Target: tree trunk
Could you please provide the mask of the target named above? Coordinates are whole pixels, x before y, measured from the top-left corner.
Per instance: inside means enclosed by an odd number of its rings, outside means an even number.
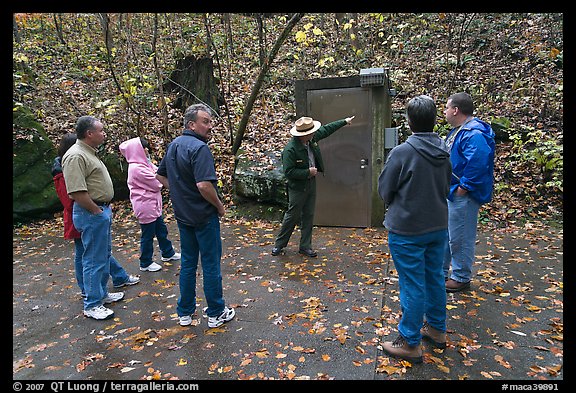
[[[265,31],[264,24],[264,19],[260,13],[256,13],[255,16],[257,23],[258,36],[259,56],[259,65],[262,67],[264,64],[266,57],[266,49],[265,38],[264,29]]]
[[[228,128],[230,135],[230,146],[232,146],[233,140],[232,121],[231,123],[230,114],[224,92],[224,81],[218,51],[218,49],[214,43],[212,37],[210,24],[207,16],[204,13],[204,22],[206,27],[208,39],[212,46],[214,50],[214,56],[216,60],[218,70],[221,89],[220,90],[221,97],[223,102],[228,121]]]
[[[100,13],[96,14],[102,26],[103,31],[105,35],[106,43],[107,48],[111,49],[113,46],[112,36],[110,32],[110,20],[108,14],[104,13]]]
[[[283,43],[294,27],[304,15],[304,13],[295,13],[287,24],[285,28],[278,38],[270,52],[266,61],[260,71],[260,73],[255,84],[252,89],[251,94],[248,100],[241,119],[232,149],[232,154],[236,155],[240,147],[251,112],[252,108],[264,79],[280,48]]]
[[[14,13],[13,15],[13,33],[16,41],[19,45],[21,42],[21,38],[19,32],[18,26],[16,20]]]
[[[168,140],[168,113],[164,94],[162,74],[159,68],[157,58],[158,55],[156,46],[158,35],[158,15],[156,12],[154,15],[154,31],[152,45],[153,59],[155,71],[157,76],[159,91],[159,104],[161,108],[163,124],[163,130],[164,138]]]
[[[350,23],[351,25],[349,32],[347,35],[347,40],[356,52],[360,47],[360,43],[358,39],[357,29],[358,17],[358,13],[352,13],[350,18],[346,13],[336,13],[335,16],[339,26],[339,29],[341,29],[345,23]],[[352,20],[354,22],[349,22]]]
[[[63,45],[67,47],[63,34],[62,25],[61,21],[62,15],[61,13],[56,13],[58,14],[53,14],[53,17],[57,34],[58,38]]]
[[[189,106],[195,103],[202,102],[210,107],[217,114],[220,100],[219,93],[213,74],[213,62],[211,57],[205,57],[197,59],[193,56],[188,56],[177,61],[175,69],[169,76],[163,87],[168,91],[178,91],[178,96],[175,101],[174,106],[184,110]]]
[[[124,100],[129,110],[133,112],[136,116],[136,128],[139,135],[140,133],[141,126],[140,121],[140,114],[130,102],[127,96],[124,92],[120,83],[115,73],[112,61],[112,40],[110,30],[109,16],[104,13],[99,13],[97,15],[102,24],[106,46],[107,55],[106,58],[110,71],[116,86],[121,96]]]
[[[234,51],[234,46],[232,32],[231,26],[230,15],[229,13],[225,13],[224,16],[224,21],[226,28],[226,35],[228,39],[228,48],[230,58],[233,55]]]

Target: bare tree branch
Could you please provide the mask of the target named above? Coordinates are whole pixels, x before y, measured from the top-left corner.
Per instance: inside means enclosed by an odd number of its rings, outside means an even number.
[[[240,147],[251,112],[263,81],[281,46],[294,27],[304,15],[304,13],[295,13],[292,17],[276,41],[260,71],[260,73],[252,89],[251,94],[246,104],[246,106],[243,112],[243,116],[239,124],[232,150],[232,154],[236,155]]]
[[[218,50],[212,38],[210,26],[208,18],[206,14],[204,14],[203,17],[205,24],[206,29],[209,42],[214,49],[215,56],[217,64],[219,75],[221,90],[222,98],[224,102],[225,109],[228,121],[228,128],[230,135],[230,146],[233,142],[233,136],[232,123],[230,118],[230,114],[227,102],[225,97],[226,97],[224,90],[224,81],[222,73],[222,70],[218,53]]]
[[[109,18],[107,14],[103,13],[99,13],[98,16],[101,22],[105,35],[105,39],[107,54],[107,62],[114,81],[118,89],[120,94],[123,98],[126,103],[127,107],[137,116],[137,129],[139,134],[140,126],[140,113],[132,106],[122,88],[115,74],[112,62],[112,52],[111,48],[112,42],[111,36],[109,32]]]
[[[156,46],[158,37],[158,15],[156,12],[154,15],[154,31],[152,43],[153,61],[156,74],[158,81],[160,100],[161,109],[162,113],[163,127],[163,133],[166,140],[168,136],[168,114],[166,102],[164,93],[163,86],[162,74],[158,66],[157,55],[158,55]]]

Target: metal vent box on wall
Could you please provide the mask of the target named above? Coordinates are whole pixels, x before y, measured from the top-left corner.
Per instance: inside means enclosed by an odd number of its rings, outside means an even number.
[[[381,86],[385,86],[386,78],[384,68],[370,68],[366,69],[360,69],[360,87]]]
[[[382,226],[384,215],[384,204],[377,192],[377,181],[389,151],[385,145],[385,129],[391,127],[391,103],[387,80],[370,80],[377,85],[361,86],[362,74],[349,77],[297,80],[295,84],[295,90],[297,118],[301,116],[309,116],[324,124],[351,116],[355,116],[353,122],[326,138],[319,141],[325,167],[324,173],[319,173],[316,178],[316,205],[314,225],[321,226],[366,227]],[[385,78],[386,73],[370,72],[370,77]],[[388,141],[389,146],[396,141]]]

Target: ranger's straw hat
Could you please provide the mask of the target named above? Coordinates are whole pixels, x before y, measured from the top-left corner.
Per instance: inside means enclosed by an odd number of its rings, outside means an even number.
[[[313,133],[321,127],[321,122],[314,120],[310,117],[302,117],[295,121],[295,125],[290,130],[291,135],[296,136],[304,136]]]

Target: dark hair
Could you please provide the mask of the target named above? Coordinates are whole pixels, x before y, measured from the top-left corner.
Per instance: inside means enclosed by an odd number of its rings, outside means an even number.
[[[142,145],[144,149],[148,149],[150,147],[149,143],[145,138],[141,137],[139,138]]]
[[[75,133],[67,133],[61,138],[57,151],[57,153],[59,157],[63,157],[70,147],[76,143],[77,137]]]
[[[474,105],[471,96],[467,93],[463,92],[459,92],[452,95],[447,99],[451,102],[452,107],[458,107],[461,113],[469,116],[473,114],[474,110]]]
[[[421,95],[411,99],[406,106],[406,113],[410,129],[414,132],[432,132],[436,123],[437,113],[436,105],[433,99],[426,95]]]
[[[95,123],[99,120],[92,116],[82,116],[77,120],[76,127],[76,134],[78,139],[84,139],[86,136],[87,131],[93,128]]]
[[[191,121],[196,121],[198,112],[203,111],[211,115],[212,115],[212,113],[210,109],[207,105],[201,104],[193,104],[186,109],[184,115],[184,121],[183,125],[185,129],[187,128],[187,124]]]

